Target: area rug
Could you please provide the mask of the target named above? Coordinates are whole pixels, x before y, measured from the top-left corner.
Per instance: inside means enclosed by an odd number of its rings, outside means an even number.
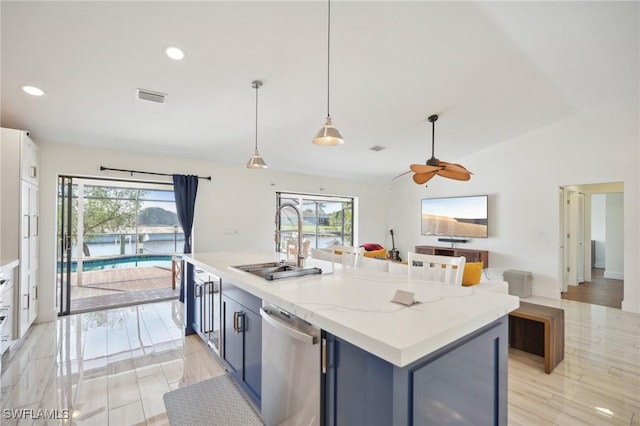
[[[223,375],[168,392],[163,397],[169,422],[172,426],[209,425],[232,426],[241,426],[264,425],[245,397],[237,387],[229,375]]]

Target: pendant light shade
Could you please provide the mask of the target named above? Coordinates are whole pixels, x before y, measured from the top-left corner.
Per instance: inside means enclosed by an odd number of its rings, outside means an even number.
[[[255,169],[260,168],[266,168],[268,167],[260,155],[257,149],[256,149],[253,156],[251,157],[245,166],[247,168]]]
[[[330,23],[331,15],[330,0],[328,0],[328,20],[327,43],[327,115],[325,123],[313,139],[312,142],[317,145],[332,146],[342,144],[345,142],[340,133],[333,125],[330,113],[330,36],[330,31],[331,27]]]
[[[313,144],[320,145],[331,146],[345,143],[337,128],[333,127],[331,117],[327,115],[326,121],[324,125],[318,132],[313,140]]]
[[[255,169],[266,168],[268,167],[265,162],[260,155],[258,149],[258,89],[262,86],[263,82],[256,80],[251,83],[252,87],[256,90],[256,110],[255,119],[256,123],[255,128],[255,150],[253,156],[249,160],[245,166],[246,168]]]

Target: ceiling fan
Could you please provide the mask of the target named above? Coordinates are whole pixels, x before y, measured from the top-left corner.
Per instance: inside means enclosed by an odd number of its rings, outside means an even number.
[[[439,116],[434,114],[428,117],[428,121],[432,123],[432,156],[427,160],[426,164],[410,164],[410,170],[414,173],[413,178],[414,182],[421,185],[427,182],[436,175],[448,178],[462,181],[466,181],[470,180],[471,172],[461,165],[453,163],[449,163],[435,158],[434,153],[435,122]]]

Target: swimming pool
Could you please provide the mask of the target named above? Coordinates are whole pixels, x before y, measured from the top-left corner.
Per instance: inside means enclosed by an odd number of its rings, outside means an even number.
[[[170,255],[158,255],[141,254],[137,255],[129,255],[105,258],[82,260],[83,271],[87,271],[104,270],[126,268],[145,267],[165,267],[170,268],[172,256]],[[77,262],[73,261],[71,265],[71,272],[77,272]]]

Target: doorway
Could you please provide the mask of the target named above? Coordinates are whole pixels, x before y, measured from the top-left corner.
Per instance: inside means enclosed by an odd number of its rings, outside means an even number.
[[[560,270],[562,298],[617,308],[621,308],[624,287],[623,202],[623,182],[581,185],[572,185],[560,187]]]
[[[64,315],[95,310],[178,298],[179,292],[173,284],[172,258],[184,244],[184,235],[178,221],[172,184],[67,176],[60,176],[58,183],[57,305],[59,315]]]

